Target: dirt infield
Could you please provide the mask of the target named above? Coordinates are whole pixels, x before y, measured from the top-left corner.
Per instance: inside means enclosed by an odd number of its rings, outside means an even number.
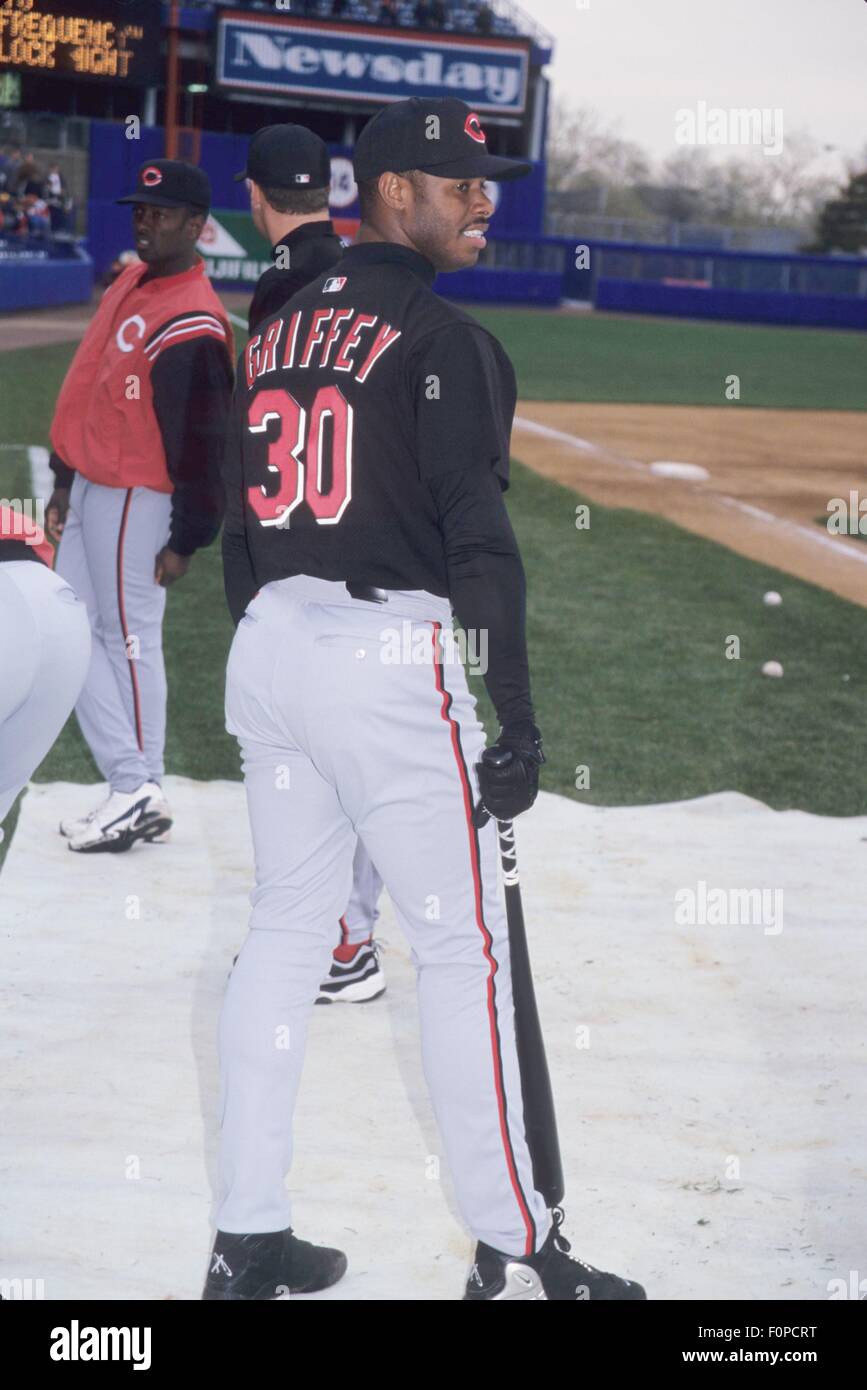
[[[512,444],[513,454],[540,474],[577,490],[593,502],[655,513],[748,557],[793,574],[867,607],[867,540],[831,535],[815,519],[826,515],[830,498],[848,498],[852,489],[867,498],[867,413],[703,407],[520,402]],[[671,461],[700,465],[710,476],[700,482],[657,475],[649,465]]]

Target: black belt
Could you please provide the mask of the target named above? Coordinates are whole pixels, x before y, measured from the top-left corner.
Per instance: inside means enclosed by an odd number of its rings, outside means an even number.
[[[347,581],[345,587],[352,598],[375,603],[386,603],[389,599],[388,591],[375,587]]]

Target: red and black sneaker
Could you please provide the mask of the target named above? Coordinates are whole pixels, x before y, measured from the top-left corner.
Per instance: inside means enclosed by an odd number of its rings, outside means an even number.
[[[559,1207],[552,1210],[553,1226],[542,1249],[531,1256],[515,1256],[496,1251],[482,1242],[477,1243],[475,1261],[464,1293],[464,1301],[503,1300],[548,1300],[569,1301],[600,1300],[637,1301],[646,1299],[645,1290],[640,1284],[597,1269],[569,1255],[570,1243],[559,1233],[564,1214]]]
[[[341,945],[334,950],[328,978],[321,984],[316,1004],[326,1004],[336,1002],[365,1002],[379,997],[385,991],[386,981],[380,958],[380,947],[370,939],[357,945]]]

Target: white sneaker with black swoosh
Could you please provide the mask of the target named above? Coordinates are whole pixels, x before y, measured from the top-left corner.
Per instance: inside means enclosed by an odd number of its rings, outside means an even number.
[[[113,792],[106,801],[93,812],[79,832],[69,838],[69,849],[76,853],[122,852],[129,850],[136,841],[150,842],[164,838],[172,823],[172,817],[160,787],[157,783],[147,782],[131,793]]]

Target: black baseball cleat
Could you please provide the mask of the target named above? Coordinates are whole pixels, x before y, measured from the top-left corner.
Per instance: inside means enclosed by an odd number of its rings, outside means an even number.
[[[285,1299],[291,1295],[314,1293],[335,1284],[347,1270],[347,1257],[342,1251],[312,1244],[295,1237],[290,1227],[283,1231],[260,1234],[237,1234],[217,1232],[202,1301],[265,1301]]]
[[[463,1301],[503,1300],[614,1301],[646,1300],[646,1292],[640,1284],[599,1270],[569,1255],[570,1244],[559,1232],[563,1217],[562,1209],[556,1208],[552,1210],[553,1226],[541,1250],[530,1256],[514,1256],[496,1251],[482,1242],[477,1243],[474,1265],[467,1283]]]

